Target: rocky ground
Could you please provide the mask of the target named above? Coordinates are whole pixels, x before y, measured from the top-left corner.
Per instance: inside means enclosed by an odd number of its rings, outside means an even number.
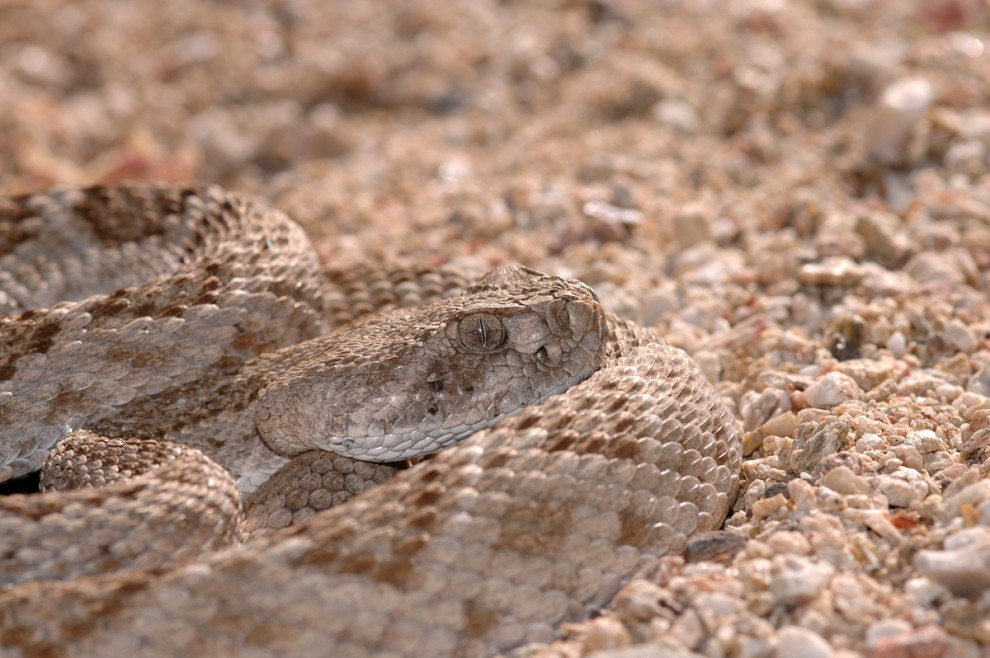
[[[475,269],[516,261],[593,284],[610,309],[649,325],[693,354],[739,416],[746,432],[742,491],[723,535],[705,538],[622,591],[607,614],[571,628],[554,647],[527,647],[520,655],[774,657],[976,657],[990,654],[990,102],[990,7],[985,0],[785,0],[676,2],[668,0],[261,2],[0,1],[0,193],[19,193],[59,184],[138,179],[213,181],[268,200],[305,224],[328,262],[344,265],[369,258],[458,264]]]

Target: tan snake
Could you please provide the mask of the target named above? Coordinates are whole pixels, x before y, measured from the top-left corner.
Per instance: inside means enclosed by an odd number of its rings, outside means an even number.
[[[0,348],[0,479],[36,471],[59,440],[62,457],[43,481],[67,487],[102,484],[69,492],[5,496],[0,502],[0,646],[4,656],[236,656],[489,655],[531,641],[550,640],[561,622],[580,619],[604,603],[638,570],[721,523],[738,488],[739,444],[735,420],[691,359],[646,330],[606,314],[587,286],[521,268],[497,268],[457,297],[437,299],[460,282],[453,273],[397,270],[323,274],[302,229],[279,213],[216,188],[122,185],[0,199]],[[323,507],[385,477],[372,466],[316,448],[383,462],[445,447],[438,455],[327,511]],[[247,497],[254,526],[295,524],[236,543],[243,531],[225,519]],[[383,306],[414,307],[364,316]]]

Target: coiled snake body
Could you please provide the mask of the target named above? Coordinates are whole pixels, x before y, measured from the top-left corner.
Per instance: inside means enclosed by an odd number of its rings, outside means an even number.
[[[154,656],[488,655],[526,642],[551,639],[560,622],[579,619],[605,602],[636,572],[663,554],[683,549],[689,535],[719,526],[738,487],[739,443],[734,420],[692,360],[648,331],[606,314],[587,286],[521,268],[498,267],[457,297],[437,299],[458,277],[426,270],[323,274],[302,230],[280,213],[214,188],[119,185],[0,200],[0,353],[0,480],[35,472],[58,445],[42,483],[77,490],[2,497],[0,509],[0,644],[4,655]],[[447,449],[328,511],[329,498],[346,499],[349,478],[383,479],[368,461],[390,461]],[[249,527],[294,524],[243,538],[236,510],[241,498],[248,500]],[[341,322],[383,305],[417,305],[363,317],[332,331]]]

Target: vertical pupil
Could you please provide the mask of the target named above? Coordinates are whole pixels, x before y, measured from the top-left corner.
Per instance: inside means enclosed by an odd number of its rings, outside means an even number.
[[[479,318],[477,331],[481,347],[487,346],[487,338],[486,333],[485,318]]]

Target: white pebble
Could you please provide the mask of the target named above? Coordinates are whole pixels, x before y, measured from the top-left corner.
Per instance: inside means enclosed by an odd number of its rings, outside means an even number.
[[[794,625],[781,628],[777,636],[777,647],[775,655],[779,658],[830,658],[835,654],[827,641],[815,632]]]
[[[891,618],[880,620],[870,625],[866,632],[866,641],[868,645],[874,645],[882,638],[895,636],[910,632],[912,627],[907,620]]]
[[[889,475],[885,474],[878,477],[877,489],[886,496],[889,504],[894,507],[908,508],[914,503],[919,503],[928,495],[928,487],[915,470],[900,468],[895,474]]]
[[[910,140],[914,127],[932,105],[934,98],[934,89],[931,83],[921,77],[907,77],[893,83],[884,90],[866,132],[866,145],[871,155],[879,161],[886,164],[896,164],[905,161],[905,150]]]
[[[818,596],[827,586],[835,570],[831,565],[795,555],[776,555],[772,560],[773,575],[769,589],[780,604],[789,605],[808,602]]]
[[[935,602],[938,598],[946,594],[946,588],[924,577],[916,577],[910,579],[905,582],[904,590],[918,605],[925,606],[929,606]]]
[[[953,319],[946,324],[944,328],[944,337],[948,344],[960,352],[967,354],[972,353],[976,348],[977,340],[972,330],[959,319]]]
[[[897,358],[901,358],[906,354],[907,344],[906,336],[899,331],[895,331],[887,340],[886,345],[887,349]]]
[[[814,383],[806,389],[805,393],[808,404],[814,408],[829,408],[850,400],[859,399],[864,393],[852,378],[839,372],[832,372]]]
[[[856,443],[855,450],[859,453],[864,453],[875,450],[885,450],[888,446],[886,441],[881,436],[874,434],[864,434]]]
[[[924,550],[919,552],[915,560],[915,566],[922,575],[946,587],[955,594],[962,596],[970,596],[990,588],[990,528],[983,526],[976,526],[956,532],[945,540],[945,550]]]
[[[849,468],[845,466],[839,466],[829,471],[821,478],[819,483],[823,486],[836,492],[842,494],[858,494],[867,495],[871,493],[872,489],[869,483],[866,479],[856,474]]]

